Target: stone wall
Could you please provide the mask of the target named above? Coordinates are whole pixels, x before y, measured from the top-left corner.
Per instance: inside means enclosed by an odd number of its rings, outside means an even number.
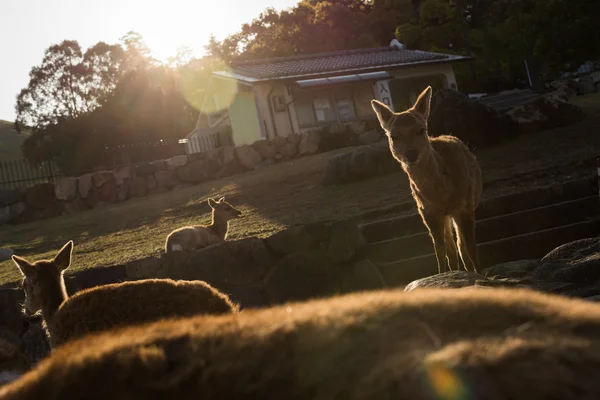
[[[175,156],[169,159],[140,164],[136,166],[128,166],[113,170],[93,172],[76,177],[63,178],[54,183],[45,183],[9,191],[0,190],[0,224],[25,222],[83,211],[107,204],[121,202],[175,189],[182,186],[196,184],[267,166],[276,163],[352,145],[372,143],[382,138],[383,133],[375,129],[369,129],[368,124],[357,122],[321,128],[298,135],[258,141],[253,144],[238,147],[226,146],[209,152]]]

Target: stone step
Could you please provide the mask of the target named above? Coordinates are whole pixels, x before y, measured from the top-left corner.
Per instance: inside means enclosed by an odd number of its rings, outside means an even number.
[[[600,199],[594,195],[583,198],[488,218],[477,221],[476,226],[477,241],[481,243],[506,238],[531,232],[582,221],[587,217],[600,215]],[[373,262],[380,263],[390,262],[420,256],[431,252],[433,248],[432,242],[427,232],[422,232],[368,244],[367,255]]]
[[[537,231],[502,239],[479,243],[478,250],[480,261],[480,270],[505,262],[527,259],[537,259],[541,258],[553,249],[563,244],[579,239],[598,236],[600,232],[600,216],[584,221]],[[433,253],[389,263],[376,263],[388,286],[400,286],[408,284],[414,280],[423,278],[437,273],[437,262]]]
[[[589,196],[596,193],[591,185],[589,179],[585,178],[564,183],[511,194],[486,200],[482,202],[476,211],[476,219],[479,220],[496,216],[539,207]],[[362,231],[368,242],[372,243],[414,234],[426,231],[419,215],[415,213],[409,215],[370,222],[362,225]]]

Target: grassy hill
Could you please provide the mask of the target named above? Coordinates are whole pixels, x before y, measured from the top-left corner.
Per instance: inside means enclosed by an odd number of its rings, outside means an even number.
[[[21,151],[21,145],[27,136],[21,135],[15,130],[12,122],[0,120],[0,161],[14,160],[23,158]]]

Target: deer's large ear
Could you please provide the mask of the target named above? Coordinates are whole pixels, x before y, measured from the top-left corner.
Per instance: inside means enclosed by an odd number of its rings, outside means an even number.
[[[58,268],[61,271],[63,271],[69,267],[71,262],[72,252],[74,244],[72,240],[63,246],[56,256],[54,257],[53,262]]]
[[[207,200],[209,206],[214,209],[216,207],[216,203],[214,199],[213,198],[209,198],[208,201]]]
[[[13,261],[17,266],[22,275],[27,276],[31,275],[33,273],[34,269],[33,265],[30,262],[23,258],[15,255],[11,257]]]
[[[389,107],[383,103],[377,100],[372,100],[371,103],[372,107],[376,114],[380,124],[385,131],[389,126],[389,122],[393,115],[393,111]]]
[[[422,115],[426,119],[429,117],[431,100],[432,96],[432,89],[429,85],[419,96],[414,105],[412,109]]]

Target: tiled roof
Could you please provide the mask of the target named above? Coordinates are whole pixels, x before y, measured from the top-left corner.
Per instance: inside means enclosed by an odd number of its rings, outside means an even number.
[[[238,79],[252,81],[306,77],[310,76],[329,75],[339,72],[362,70],[366,71],[390,67],[400,67],[415,64],[425,64],[441,62],[448,62],[468,59],[468,57],[457,56],[430,52],[402,49],[391,47],[380,47],[367,49],[333,52],[299,56],[277,58],[247,61],[231,64],[231,73],[217,73],[221,75],[228,75]]]

